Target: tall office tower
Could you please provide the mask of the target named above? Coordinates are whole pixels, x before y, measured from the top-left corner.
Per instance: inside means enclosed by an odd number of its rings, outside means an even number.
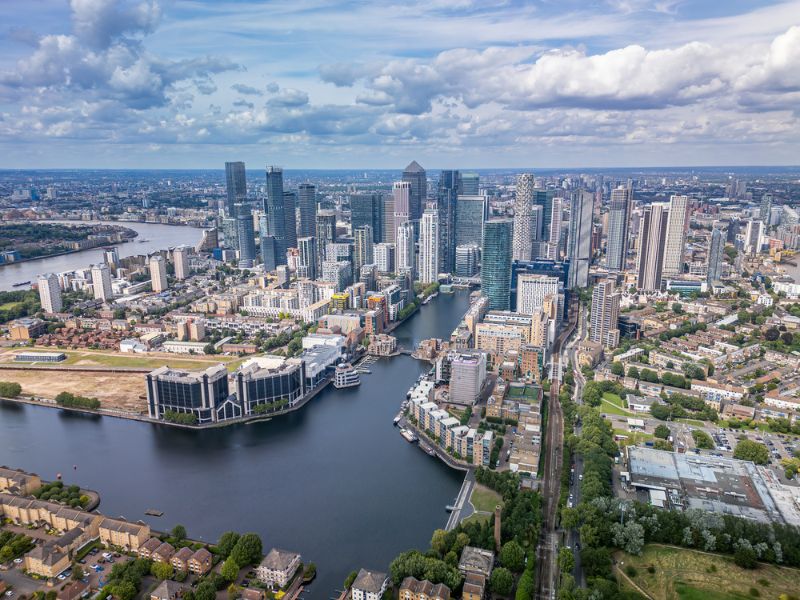
[[[769,193],[763,194],[761,199],[759,217],[762,222],[768,227],[770,226],[771,218],[771,214],[773,202],[773,195]]]
[[[539,239],[535,234],[532,211],[534,184],[534,178],[532,174],[526,173],[517,176],[516,195],[514,206],[513,237],[513,260],[530,261],[533,257],[533,242]]]
[[[336,292],[342,292],[345,288],[353,283],[352,268],[352,263],[345,261],[323,261],[322,277],[322,281],[335,283]]]
[[[760,220],[750,219],[747,223],[744,242],[744,253],[750,255],[754,255],[759,253],[763,244],[764,233],[765,231],[764,223]]]
[[[479,195],[479,175],[476,173],[461,173],[461,189],[460,193],[464,195]]]
[[[714,226],[709,243],[707,269],[707,275],[706,280],[709,286],[721,280],[723,264],[723,260],[725,241],[725,237],[721,230]]]
[[[416,279],[414,230],[411,222],[404,222],[397,229],[396,257],[397,271],[399,273],[410,272],[412,275],[412,279]]]
[[[628,238],[632,205],[632,188],[620,186],[612,191],[608,219],[607,252],[607,269],[614,271],[621,271],[625,269],[629,242]]]
[[[302,237],[298,239],[298,252],[299,250],[297,273],[297,278],[307,278],[312,280],[316,279],[318,258],[316,238],[312,236],[307,237]]]
[[[384,199],[382,195],[377,193],[365,193],[350,195],[351,219],[351,228],[353,232],[366,225],[372,226],[373,238],[374,243],[384,242]]]
[[[191,250],[191,246],[182,245],[173,249],[172,254],[175,270],[175,278],[180,281],[187,279],[190,273],[189,256]]]
[[[568,252],[570,263],[568,274],[568,288],[573,289],[587,287],[589,282],[589,267],[591,260],[592,244],[592,221],[594,209],[594,195],[587,191],[580,191],[573,197],[570,215]]]
[[[252,215],[248,207],[244,206],[240,206],[237,215],[237,231],[239,258],[238,268],[252,268],[255,262],[256,256],[256,250],[254,224]]]
[[[480,247],[476,244],[469,244],[456,247],[455,254],[455,274],[459,277],[472,277],[477,273],[480,260]]]
[[[455,237],[455,242],[456,246],[465,245],[472,243],[482,245],[483,241],[483,237],[484,223],[487,217],[487,201],[485,197],[481,196],[467,196],[461,195],[457,197],[456,208]]]
[[[664,252],[663,277],[673,277],[682,273],[683,269],[686,235],[689,223],[689,198],[684,195],[672,195],[670,199],[668,220]]]
[[[384,242],[376,245],[374,250],[375,254],[375,263],[379,272],[384,273],[395,273],[395,256],[396,250],[394,244]]]
[[[315,185],[308,183],[299,184],[298,191],[299,222],[297,226],[298,237],[311,237],[315,235],[315,218],[317,210],[317,193]]]
[[[94,298],[104,301],[112,300],[113,296],[111,281],[111,274],[108,265],[104,264],[92,265],[91,270],[92,285]]]
[[[287,248],[297,248],[297,193],[293,191],[284,191],[284,215],[286,220],[285,224],[287,239]]]
[[[611,279],[605,279],[598,282],[595,286],[592,293],[590,340],[601,344],[608,349],[616,348],[619,343],[620,333],[618,326],[620,295],[615,289],[615,281]]]
[[[510,310],[510,295],[512,248],[513,223],[512,219],[492,219],[485,222],[482,248],[481,289],[481,295],[487,297],[489,301],[489,309],[498,310]]]
[[[275,238],[275,257],[277,264],[287,264],[286,253],[289,247],[295,247],[296,241],[294,205],[292,199],[285,196],[283,186],[283,173],[281,167],[267,166],[266,171],[266,193],[264,211],[268,216],[269,234]],[[286,206],[287,199],[292,202],[291,206]],[[291,231],[286,225],[291,221]]]
[[[265,272],[271,272],[275,271],[277,267],[276,252],[276,244],[274,236],[262,233],[260,239],[261,261]]]
[[[420,231],[420,266],[419,279],[422,283],[429,284],[438,281],[439,265],[439,245],[440,241],[439,226],[439,216],[436,208],[431,206],[424,211],[422,217]]]
[[[409,188],[408,209],[406,213],[409,220],[419,220],[427,197],[427,180],[425,170],[416,161],[412,161],[403,172],[402,177],[402,182],[409,184]],[[398,222],[395,226],[399,226]],[[397,213],[397,206],[395,210]]]
[[[228,217],[235,218],[236,214],[236,206],[245,203],[247,199],[247,192],[245,166],[245,162],[225,162],[226,186],[226,191],[227,195],[226,202],[226,213]]]
[[[394,194],[386,194],[383,199],[384,208],[383,213],[383,241],[387,243],[395,243],[396,239],[396,229],[394,211],[395,202],[394,201]]]
[[[354,263],[354,277],[360,277],[361,267],[366,264],[370,264],[374,262],[374,248],[373,229],[371,225],[364,225],[354,231],[355,236]]]
[[[654,203],[643,208],[639,239],[639,251],[637,269],[637,289],[645,291],[657,291],[661,290],[664,259],[664,253],[668,219],[669,204],[665,203]]]
[[[58,276],[51,273],[39,276],[38,281],[38,288],[41,306],[45,313],[50,314],[61,312],[63,306],[60,286]]]
[[[550,241],[549,235],[553,211],[553,202],[555,195],[554,190],[547,190],[535,189],[532,193],[532,205],[542,207],[542,224],[541,228],[542,234],[541,240]]]
[[[394,182],[392,192],[394,203],[393,215],[394,219],[393,221],[395,229],[399,228],[402,224],[410,220],[410,199],[412,191],[411,183],[406,181]]]
[[[440,247],[439,254],[439,272],[451,273],[454,269],[455,261],[455,221],[457,197],[461,192],[461,178],[459,172],[454,170],[443,170],[440,175],[437,190],[437,207],[439,226]]]
[[[149,268],[151,279],[151,283],[152,291],[158,293],[165,291],[168,287],[166,267],[166,262],[160,254],[155,254],[149,258]]]
[[[552,299],[557,299],[559,292],[559,277],[529,273],[525,273],[517,275],[517,285],[516,312],[520,314],[532,315],[537,311],[542,310],[548,297]]]
[[[120,263],[118,251],[116,247],[104,249],[104,261],[112,270],[116,270]]]

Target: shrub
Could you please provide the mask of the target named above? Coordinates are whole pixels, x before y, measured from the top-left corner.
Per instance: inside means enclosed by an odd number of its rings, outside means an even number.
[[[625,572],[628,577],[632,578],[636,577],[638,573],[636,569],[633,565],[627,565],[625,568]]]

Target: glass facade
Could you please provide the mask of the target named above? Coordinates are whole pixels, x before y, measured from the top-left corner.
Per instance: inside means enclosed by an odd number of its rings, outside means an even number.
[[[482,256],[481,283],[481,294],[489,299],[489,309],[494,310],[509,310],[511,303],[511,267],[513,223],[511,219],[495,219],[485,222]]]

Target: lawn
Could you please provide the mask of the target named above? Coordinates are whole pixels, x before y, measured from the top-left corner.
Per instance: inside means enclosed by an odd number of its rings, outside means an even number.
[[[174,368],[192,370],[201,370],[219,363],[239,362],[238,357],[226,356],[213,356],[192,358],[180,355],[165,355],[153,356],[149,355],[116,353],[112,351],[60,350],[56,348],[34,348],[28,350],[34,352],[63,352],[68,356],[65,360],[52,366],[60,366],[65,365],[82,366],[126,367],[155,369],[166,364]],[[8,361],[12,360],[11,356],[15,351],[5,355]],[[36,366],[48,366],[43,363]]]
[[[8,303],[0,304],[0,310],[8,310],[16,308],[22,305],[22,302],[6,302]]]
[[[476,484],[471,495],[470,501],[476,511],[487,512],[494,512],[495,506],[499,504],[503,504],[502,498],[499,494],[492,490],[479,484]]]
[[[653,435],[639,431],[633,432],[623,429],[613,429],[614,435],[627,436],[627,439],[619,441],[619,444],[624,445],[636,445],[654,439]]]
[[[637,572],[631,579],[655,600],[741,600],[754,597],[777,598],[782,594],[797,594],[798,581],[800,581],[800,570],[763,565],[753,571],[737,567],[728,557],[696,551],[648,544],[641,556],[632,556],[619,552],[616,556],[618,561],[623,563],[622,570],[632,565]],[[648,571],[648,567],[653,567],[653,574]]]
[[[467,518],[462,520],[462,523],[475,522],[481,523],[490,521],[491,515],[483,513],[474,513]]]
[[[625,409],[623,401],[619,395],[607,392],[603,394],[602,401],[599,407],[600,412],[609,414],[613,414],[621,416],[634,416],[634,413]]]
[[[609,392],[604,392],[602,397],[605,401],[610,403],[618,407],[623,409],[627,409],[626,403],[623,400],[619,395]]]

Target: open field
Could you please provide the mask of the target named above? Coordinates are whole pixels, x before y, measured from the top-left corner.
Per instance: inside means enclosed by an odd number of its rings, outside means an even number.
[[[491,515],[486,513],[474,513],[462,521],[462,523],[475,522],[480,523],[487,522],[491,519]]]
[[[476,511],[493,513],[496,506],[498,504],[502,505],[503,503],[501,496],[493,490],[479,484],[476,484],[471,495],[470,501]]]
[[[179,369],[200,370],[221,363],[240,365],[242,360],[235,356],[222,356],[194,357],[164,353],[134,354],[126,354],[107,351],[77,350],[60,350],[56,348],[31,348],[24,350],[32,352],[63,352],[68,356],[65,360],[57,365],[116,367],[125,367],[154,369],[166,365]],[[13,362],[13,356],[22,349],[14,348],[5,350],[0,352],[0,362],[5,363]]]
[[[631,565],[637,571],[630,579],[655,600],[742,600],[749,598],[777,599],[783,594],[793,594],[797,596],[800,583],[800,570],[763,565],[753,571],[737,567],[728,557],[696,551],[656,545],[648,545],[641,556],[633,556],[620,552],[616,554],[617,562],[622,563],[620,567],[624,572]],[[655,568],[653,574],[648,571],[649,567]]]
[[[612,414],[622,416],[634,416],[634,413],[624,408],[624,402],[618,395],[607,392],[603,394],[601,403],[598,408],[602,414],[603,413]]]

